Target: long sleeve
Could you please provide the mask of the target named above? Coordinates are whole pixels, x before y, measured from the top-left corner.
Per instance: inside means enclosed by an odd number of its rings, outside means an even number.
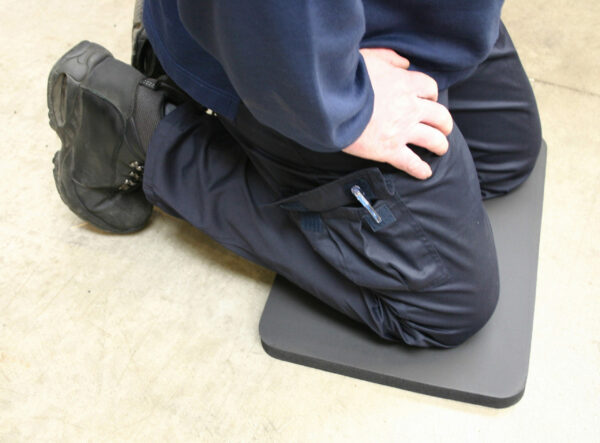
[[[327,152],[337,151],[352,143],[363,131],[371,116],[373,105],[373,93],[365,66],[359,51],[359,45],[365,31],[365,21],[362,2],[358,0],[301,0],[288,2],[279,0],[178,0],[180,18],[186,30],[200,46],[220,63],[240,98],[257,120],[312,150]]]

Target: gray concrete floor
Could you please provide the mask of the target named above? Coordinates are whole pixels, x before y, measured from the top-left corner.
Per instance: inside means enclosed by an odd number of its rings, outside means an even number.
[[[128,60],[132,1],[102,0],[0,0],[0,80],[0,131],[2,135],[0,171],[0,232],[3,250],[0,261],[0,441],[42,440],[231,441],[600,441],[600,334],[599,259],[600,215],[600,77],[600,4],[595,0],[509,0],[503,15],[537,92],[549,152],[533,342],[528,385],[523,399],[510,409],[496,410],[420,395],[274,360],[261,349],[257,325],[274,274],[238,258],[184,223],[156,212],[150,227],[137,235],[108,236],[81,222],[63,206],[55,190],[50,161],[60,142],[48,125],[45,95],[47,73],[55,60],[81,39],[96,41],[111,49],[118,58]]]

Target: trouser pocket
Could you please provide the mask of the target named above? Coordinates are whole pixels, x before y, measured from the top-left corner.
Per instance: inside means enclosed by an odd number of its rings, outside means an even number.
[[[424,290],[441,284],[448,279],[448,273],[437,250],[416,219],[402,201],[399,190],[394,187],[394,174],[384,176],[377,167],[361,170],[306,192],[300,193],[273,203],[286,210],[316,252],[346,277],[358,285],[376,290],[389,291]]]

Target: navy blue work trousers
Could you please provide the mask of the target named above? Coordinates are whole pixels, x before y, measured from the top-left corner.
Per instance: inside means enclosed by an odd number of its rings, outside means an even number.
[[[192,103],[180,106],[162,120],[152,137],[145,166],[144,190],[149,201],[169,213],[185,219],[229,249],[280,274],[330,306],[365,325],[381,337],[419,347],[453,347],[465,341],[484,325],[496,307],[499,290],[498,267],[492,231],[481,201],[508,193],[526,179],[535,163],[541,142],[539,117],[531,87],[506,30],[501,26],[500,36],[489,58],[467,79],[440,93],[440,102],[448,107],[455,122],[447,154],[440,157],[416,147],[417,153],[432,166],[433,176],[423,182],[389,166],[340,153],[320,153],[308,150],[257,122],[242,105],[234,122],[211,116]],[[372,206],[377,215],[370,213],[356,198],[357,189]]]

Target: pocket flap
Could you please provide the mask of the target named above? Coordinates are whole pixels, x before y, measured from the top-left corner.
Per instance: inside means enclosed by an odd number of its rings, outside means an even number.
[[[338,208],[338,207],[352,204],[357,201],[350,190],[354,185],[359,185],[366,198],[371,199],[380,199],[388,197],[394,194],[391,184],[387,183],[379,168],[374,167],[355,172],[316,188],[302,193],[273,202],[268,206],[278,206],[283,209],[296,212],[322,212]]]

